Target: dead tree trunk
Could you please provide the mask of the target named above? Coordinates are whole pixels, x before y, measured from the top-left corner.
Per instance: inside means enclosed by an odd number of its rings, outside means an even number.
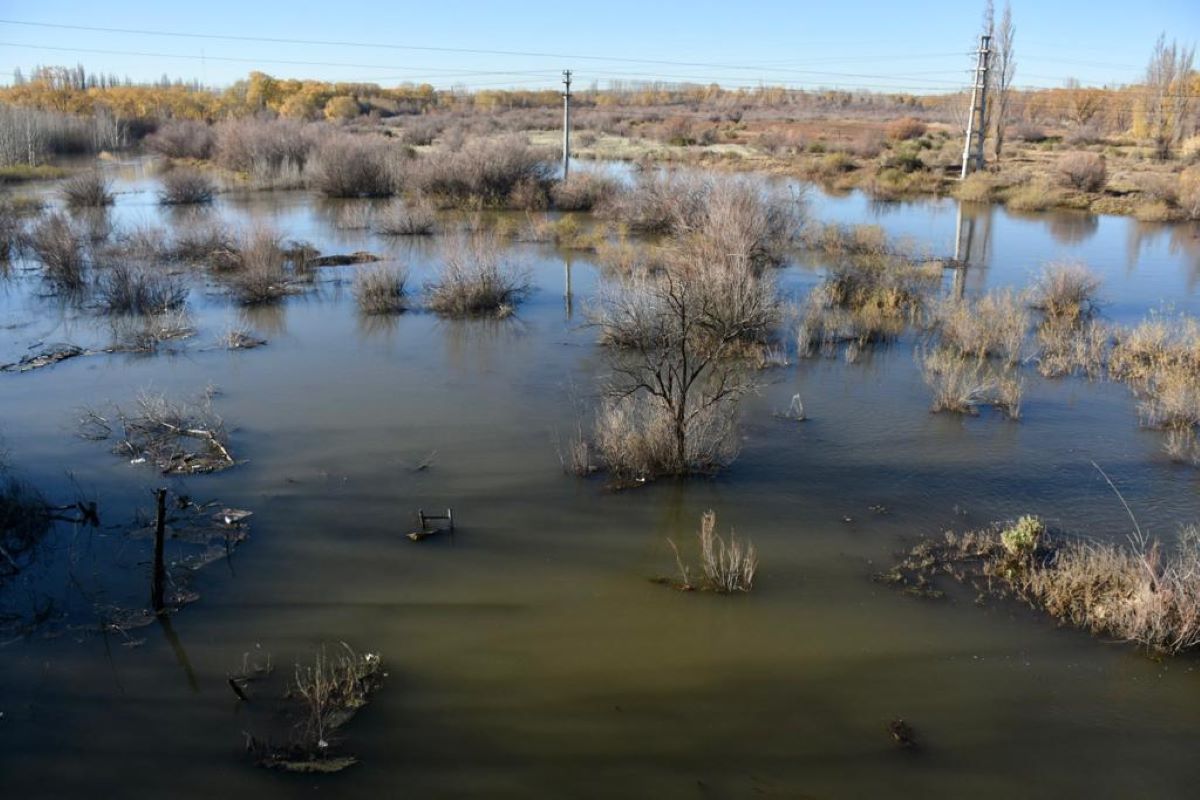
[[[164,614],[165,572],[164,558],[165,536],[165,503],[167,491],[165,488],[155,489],[156,506],[154,550],[151,595],[151,606],[156,615]]]

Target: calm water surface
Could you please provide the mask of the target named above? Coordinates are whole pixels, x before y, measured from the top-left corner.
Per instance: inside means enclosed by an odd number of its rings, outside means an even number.
[[[584,317],[600,275],[587,256],[516,244],[505,255],[529,269],[536,289],[512,321],[446,321],[418,311],[384,322],[359,317],[349,287],[353,268],[326,270],[314,290],[269,309],[242,312],[214,285],[195,284],[189,301],[199,333],[171,354],[90,356],[24,375],[0,374],[0,430],[13,467],[54,499],[95,494],[109,529],[58,529],[19,588],[0,592],[2,607],[24,613],[52,602],[42,631],[0,645],[0,785],[10,797],[290,797],[311,790],[351,797],[1067,797],[1193,797],[1200,782],[1200,671],[1192,657],[1158,662],[1004,603],[977,605],[966,591],[940,603],[911,599],[870,579],[917,536],[1032,513],[1099,538],[1124,538],[1129,520],[1090,462],[1103,464],[1147,527],[1165,539],[1200,516],[1200,473],[1169,463],[1159,434],[1138,428],[1136,402],[1123,385],[1042,379],[1030,367],[1021,422],[931,414],[909,336],[854,363],[816,358],[762,373],[762,392],[743,403],[742,456],[720,477],[617,493],[561,473],[557,450],[595,399],[604,364]],[[222,473],[168,482],[176,490],[256,512],[248,542],[195,580],[201,599],[159,626],[107,637],[78,630],[98,604],[142,602],[149,542],[125,532],[162,478],[74,435],[79,407],[127,403],[144,387],[187,396],[211,384],[242,465]],[[811,216],[824,221],[877,224],[938,254],[953,251],[956,229],[972,228],[966,292],[1026,283],[1045,261],[1082,260],[1104,277],[1105,318],[1129,323],[1164,305],[1200,313],[1200,240],[1195,227],[1147,225],[1123,218],[963,209],[950,200],[879,206],[856,194],[838,198],[809,194]],[[240,754],[243,730],[254,725],[224,683],[247,651],[272,653],[279,679],[323,641],[383,653],[389,682],[347,729],[345,747],[363,762],[342,775],[313,778],[256,770]],[[419,283],[436,261],[436,242],[391,240],[333,227],[337,207],[291,193],[223,195],[212,212],[235,222],[263,221],[328,253],[367,249],[410,265]],[[667,537],[688,542],[706,508],[756,542],[762,561],[755,593],[740,598],[677,593],[646,580],[674,568]],[[44,297],[37,273],[20,269],[0,285],[0,361],[14,360],[38,342],[104,343],[108,322]],[[173,222],[157,206],[143,164],[121,166],[115,223]],[[415,545],[403,538],[415,510],[454,506],[458,534]],[[230,353],[211,344],[239,318],[270,341],[258,350]],[[783,270],[782,288],[797,300],[822,276],[820,264]],[[897,751],[884,728],[896,716],[912,723],[923,747]],[[800,425],[774,416],[799,393],[811,418]]]

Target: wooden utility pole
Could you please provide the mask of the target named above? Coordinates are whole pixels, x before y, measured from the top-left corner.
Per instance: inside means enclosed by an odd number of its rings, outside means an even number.
[[[570,156],[570,113],[571,95],[570,91],[572,70],[564,70],[562,74],[565,88],[563,95],[564,106],[563,131],[563,141],[562,164],[564,181],[568,177]]]
[[[961,173],[960,178],[965,179],[972,168],[979,171],[984,166],[984,142],[986,138],[986,131],[984,127],[986,119],[986,92],[987,88],[990,35],[984,33],[980,38],[979,48],[977,52],[977,63],[971,97],[971,106],[968,117]]]

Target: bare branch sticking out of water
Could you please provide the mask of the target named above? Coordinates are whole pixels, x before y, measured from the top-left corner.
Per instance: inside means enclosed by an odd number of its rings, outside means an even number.
[[[152,463],[165,474],[190,474],[214,472],[233,466],[236,462],[229,448],[223,422],[212,409],[212,391],[207,391],[194,402],[178,402],[170,400],[160,393],[146,391],[139,395],[132,413],[116,407],[113,416],[117,423],[91,409],[84,409],[80,424],[80,435],[93,440],[108,439],[119,424],[121,435],[113,449],[114,453],[129,457],[132,463]]]

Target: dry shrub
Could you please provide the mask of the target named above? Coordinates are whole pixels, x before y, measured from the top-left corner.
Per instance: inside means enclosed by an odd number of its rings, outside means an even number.
[[[166,173],[162,179],[162,187],[159,193],[159,202],[166,205],[202,204],[211,202],[216,192],[215,184],[202,173],[190,170],[173,170]]]
[[[1110,363],[1110,371],[1114,378],[1134,383],[1150,381],[1163,372],[1176,370],[1193,374],[1200,380],[1200,321],[1188,315],[1171,316],[1160,312],[1153,312],[1150,317],[1132,328],[1118,331]]]
[[[131,266],[126,263],[109,266],[99,278],[97,290],[97,300],[104,312],[112,314],[151,315],[181,307],[186,300],[188,291],[186,285],[177,278],[166,273],[143,266]]]
[[[232,286],[235,297],[241,304],[252,305],[277,301],[291,292],[286,271],[288,256],[277,234],[265,229],[258,229],[243,235],[234,255]]]
[[[1062,202],[1062,195],[1056,189],[1041,181],[1034,181],[1026,184],[1009,193],[1005,201],[1009,208],[1019,211],[1042,211],[1058,205]]]
[[[1106,162],[1103,155],[1085,152],[1072,152],[1061,155],[1055,166],[1055,174],[1059,183],[1065,187],[1081,191],[1098,192],[1104,188],[1107,178]]]
[[[966,179],[961,181],[957,186],[954,194],[962,201],[977,203],[990,203],[996,198],[996,183],[990,174],[982,171],[969,174]]]
[[[681,248],[684,258],[693,263],[719,261],[755,270],[782,263],[796,238],[802,222],[802,205],[799,199],[779,191],[766,191],[752,181],[743,179],[722,179],[709,184],[697,213],[677,218],[672,231],[682,239]]]
[[[437,279],[426,286],[429,307],[436,312],[447,316],[508,315],[528,292],[529,286],[526,275],[501,261],[498,243],[491,237],[480,235],[475,237],[457,239],[443,248],[440,272]]]
[[[397,236],[404,235],[429,235],[435,232],[437,221],[436,211],[432,205],[426,202],[417,202],[413,203],[397,201],[393,201],[376,215],[374,221],[374,230],[380,234]]]
[[[601,215],[623,225],[630,231],[645,233],[667,233],[680,227],[691,227],[702,213],[710,186],[708,181],[694,174],[665,171],[639,174],[634,185],[616,193],[605,201],[598,210]]]
[[[684,451],[681,459],[677,444],[675,422],[671,409],[658,398],[639,393],[606,401],[597,415],[593,435],[596,454],[603,467],[620,483],[644,482],[660,476],[712,473],[731,463],[739,453],[735,422],[736,407],[732,401],[702,407],[693,403],[685,414]]]
[[[590,211],[606,202],[617,190],[617,184],[613,180],[596,172],[572,172],[565,181],[559,181],[553,184],[550,190],[550,197],[553,207],[560,211]]]
[[[29,236],[29,249],[42,264],[47,278],[62,289],[75,290],[82,288],[84,284],[85,259],[83,238],[72,226],[68,218],[60,213],[55,212],[48,215],[33,226]]]
[[[1180,173],[1177,193],[1179,207],[1184,215],[1189,219],[1200,220],[1200,167],[1191,167]]]
[[[1033,285],[1032,294],[1032,307],[1041,310],[1047,320],[1062,323],[1076,323],[1093,315],[1097,309],[1097,293],[1101,284],[1100,278],[1083,265],[1076,263],[1052,263],[1045,266]]]
[[[1175,547],[1169,552],[1136,529],[1127,544],[1101,543],[1050,531],[1035,517],[1026,517],[1014,524],[961,534],[947,533],[943,541],[928,540],[918,545],[886,578],[890,581],[912,585],[927,591],[929,577],[944,573],[993,595],[1014,595],[1062,621],[1095,633],[1133,642],[1159,652],[1177,654],[1200,646],[1200,530],[1193,525],[1183,530]]]
[[[149,353],[156,352],[161,343],[187,338],[195,333],[193,322],[183,305],[174,308],[150,313],[114,316],[111,320],[111,340],[108,349],[114,352]]]
[[[404,267],[381,265],[362,269],[356,275],[354,285],[354,296],[361,311],[366,314],[388,314],[401,312],[406,309],[408,272]]]
[[[172,249],[172,256],[183,261],[201,263],[206,263],[218,260],[227,263],[232,259],[239,242],[227,225],[218,221],[207,221],[197,225],[191,225],[176,233]]]
[[[63,183],[59,191],[63,201],[69,208],[91,208],[107,206],[113,204],[114,198],[111,192],[111,184],[98,171],[87,171],[68,178]]]
[[[291,163],[302,170],[316,142],[318,128],[296,120],[248,118],[226,120],[215,126],[216,140],[216,160],[224,168],[239,172],[254,173],[261,171],[276,171]]]
[[[217,138],[214,129],[205,122],[189,120],[170,120],[161,124],[156,131],[145,138],[144,145],[153,152],[170,158],[207,160],[212,156],[215,150]]]
[[[472,139],[458,149],[437,149],[421,156],[411,165],[410,178],[419,190],[448,206],[477,206],[500,207],[507,205],[520,184],[542,190],[549,182],[553,171],[550,154],[530,147],[524,137],[509,135],[491,139]]]
[[[925,123],[912,117],[906,117],[893,120],[886,125],[885,132],[888,139],[894,141],[904,141],[921,137],[926,133],[927,127]]]
[[[398,190],[400,181],[399,160],[402,156],[385,137],[340,134],[324,140],[316,150],[310,170],[310,179],[313,187],[328,197],[377,197],[390,196]]]
[[[1074,374],[1083,374],[1093,379],[1100,376],[1106,363],[1111,334],[1107,326],[1095,320],[1071,321],[1048,321],[1039,326],[1037,333],[1037,363],[1039,373],[1047,377],[1056,377]]]
[[[887,235],[883,228],[877,225],[856,225],[850,226],[818,223],[806,227],[801,240],[806,248],[823,252],[834,257],[855,256],[882,256],[895,254],[895,248],[888,242]]]
[[[702,515],[701,526],[698,536],[703,581],[700,588],[722,593],[747,592],[752,590],[758,564],[757,551],[752,542],[742,543],[731,528],[728,542],[716,532],[716,512],[709,510]],[[673,541],[668,540],[674,552],[681,579],[680,588],[687,590],[696,588],[692,581],[692,570],[685,565],[678,548]]]
[[[919,355],[923,377],[933,393],[932,411],[937,412],[946,411],[974,415],[982,406],[992,406],[1001,410],[1011,419],[1020,417],[1020,406],[1024,383],[1014,371],[995,368],[982,359],[945,348],[934,348]]]
[[[972,301],[963,301],[947,297],[934,309],[934,319],[940,343],[967,355],[982,359],[990,357],[997,358],[1010,365],[1020,362],[1023,343],[1030,326],[1030,316],[1025,301],[1012,290],[993,290]]]

